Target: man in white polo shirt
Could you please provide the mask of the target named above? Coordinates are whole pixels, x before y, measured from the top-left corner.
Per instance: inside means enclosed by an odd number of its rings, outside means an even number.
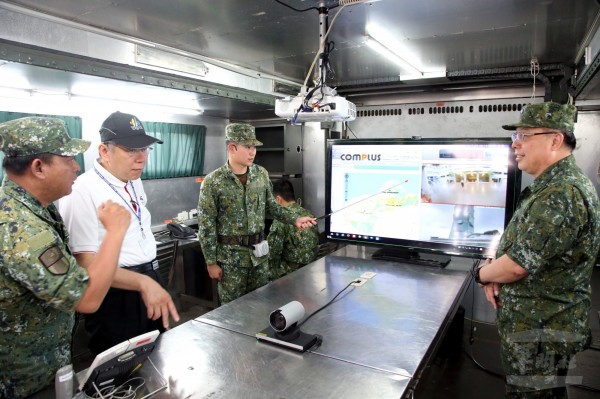
[[[163,331],[169,326],[169,315],[177,322],[179,317],[171,297],[165,289],[157,268],[155,240],[151,231],[151,216],[146,207],[147,199],[140,177],[147,161],[152,145],[161,141],[146,134],[143,125],[135,116],[115,111],[104,121],[100,130],[101,143],[98,148],[100,157],[94,162],[94,167],[79,177],[74,184],[72,194],[60,200],[59,209],[71,237],[69,245],[79,264],[85,268],[95,258],[100,244],[106,234],[106,230],[98,220],[96,213],[99,204],[109,199],[127,207],[132,214],[131,222],[123,243],[119,259],[120,268],[115,275],[112,286],[99,310],[95,314],[86,315],[85,326],[90,334],[89,348],[95,355],[125,340],[155,329]]]

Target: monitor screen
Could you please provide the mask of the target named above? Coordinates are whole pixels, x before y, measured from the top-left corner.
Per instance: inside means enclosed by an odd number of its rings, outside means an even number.
[[[516,167],[510,138],[479,138],[437,139],[382,139],[328,140],[326,210],[325,232],[328,239],[358,244],[370,244],[402,251],[475,257],[479,258],[494,255],[500,236],[511,217],[520,188],[521,173]]]

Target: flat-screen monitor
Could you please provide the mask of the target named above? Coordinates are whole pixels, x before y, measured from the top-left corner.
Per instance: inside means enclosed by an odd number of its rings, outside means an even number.
[[[329,240],[358,244],[375,245],[384,249],[378,253],[382,258],[397,256],[417,259],[420,254],[433,255],[451,255],[480,258],[494,255],[499,239],[512,215],[520,189],[521,174],[516,166],[510,138],[424,138],[420,139],[346,139],[328,140],[326,180],[326,211],[325,232]]]

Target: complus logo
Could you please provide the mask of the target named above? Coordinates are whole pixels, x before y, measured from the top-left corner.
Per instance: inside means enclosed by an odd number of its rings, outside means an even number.
[[[346,161],[380,161],[381,159],[381,154],[341,154],[340,159]]]

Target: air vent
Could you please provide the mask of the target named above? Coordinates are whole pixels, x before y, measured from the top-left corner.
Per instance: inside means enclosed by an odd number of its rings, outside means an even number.
[[[408,111],[409,115],[424,115],[425,113],[425,109],[423,108],[409,108]]]
[[[447,106],[443,105],[437,106],[432,106],[427,108],[421,107],[415,107],[405,108],[405,112],[410,116],[425,116],[423,115],[433,116],[451,114],[462,114],[467,112],[472,113],[476,112],[480,113],[501,112],[519,112],[528,104],[522,103],[509,103],[497,104],[465,105],[459,105]],[[402,116],[402,108],[378,108],[376,109],[361,109],[357,110],[357,117],[375,117]]]
[[[397,116],[402,115],[402,110],[398,108],[388,108],[386,109],[377,109],[361,110],[357,110],[357,117],[366,117],[387,116]]]
[[[342,6],[357,4],[368,3],[379,1],[380,0],[339,0],[339,5]]]
[[[436,107],[430,107],[429,110],[429,114],[446,114],[459,113],[463,113],[464,111],[464,107],[462,106],[440,106]]]
[[[517,111],[520,112],[524,106],[528,104],[519,104],[511,103],[509,104],[499,104],[479,105],[478,112],[486,113],[489,112],[513,112]]]

